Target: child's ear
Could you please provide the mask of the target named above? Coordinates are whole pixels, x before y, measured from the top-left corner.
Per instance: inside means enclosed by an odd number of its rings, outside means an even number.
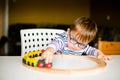
[[[67,31],[67,37],[70,33],[70,28],[68,28]]]
[[[66,34],[67,32],[67,36],[68,42],[69,40],[70,36],[69,38],[70,34],[70,28],[68,28]]]

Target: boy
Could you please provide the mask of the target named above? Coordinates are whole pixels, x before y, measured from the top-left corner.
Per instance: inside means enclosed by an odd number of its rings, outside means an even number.
[[[95,38],[97,31],[97,24],[92,20],[86,17],[81,17],[77,19],[76,19],[72,25],[71,24],[70,28],[68,28],[66,32],[63,33],[58,35],[60,37],[56,37],[49,45],[46,50],[42,55],[42,56],[45,60],[46,63],[52,62],[52,57],[54,53],[57,54],[65,54],[80,55],[87,55],[94,56],[100,59],[107,60],[111,60],[111,57],[105,55],[99,50],[95,48],[88,45],[88,43],[89,43]]]

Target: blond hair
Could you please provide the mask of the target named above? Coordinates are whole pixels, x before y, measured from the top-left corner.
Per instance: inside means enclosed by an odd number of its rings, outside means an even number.
[[[88,42],[88,43],[92,41],[95,37],[97,32],[97,25],[94,21],[89,18],[85,17],[79,17],[79,19],[78,17],[70,27],[70,30],[76,31],[75,36],[76,39],[78,40],[78,39],[82,41],[83,42]]]

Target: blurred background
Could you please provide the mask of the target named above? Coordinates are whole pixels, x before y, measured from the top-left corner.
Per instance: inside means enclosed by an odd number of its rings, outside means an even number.
[[[50,28],[61,29],[66,30],[75,19],[82,16],[90,17],[92,19],[98,24],[98,32],[96,37],[95,40],[90,43],[91,46],[97,47],[96,45],[98,41],[98,39],[100,36],[102,40],[107,41],[120,41],[120,4],[119,0],[0,0],[0,55],[5,56],[3,55],[12,56],[20,56],[21,54],[21,48],[20,31],[21,29],[36,28]]]

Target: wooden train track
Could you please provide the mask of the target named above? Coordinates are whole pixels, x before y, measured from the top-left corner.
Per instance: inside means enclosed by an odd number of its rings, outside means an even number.
[[[28,68],[42,72],[50,73],[61,74],[73,74],[71,75],[76,74],[82,75],[85,74],[86,76],[87,72],[89,74],[101,71],[106,67],[106,62],[102,60],[92,57],[86,56],[82,56],[68,55],[54,55],[53,58],[58,58],[62,57],[67,58],[73,58],[74,59],[79,58],[92,61],[95,62],[97,63],[95,64],[98,64],[93,67],[82,69],[62,69],[52,68],[52,64],[50,67],[44,67],[47,65],[45,65],[42,67],[39,66],[39,62],[41,61],[40,57],[43,51],[39,50],[41,51],[37,51],[26,53],[23,57],[23,65]]]

